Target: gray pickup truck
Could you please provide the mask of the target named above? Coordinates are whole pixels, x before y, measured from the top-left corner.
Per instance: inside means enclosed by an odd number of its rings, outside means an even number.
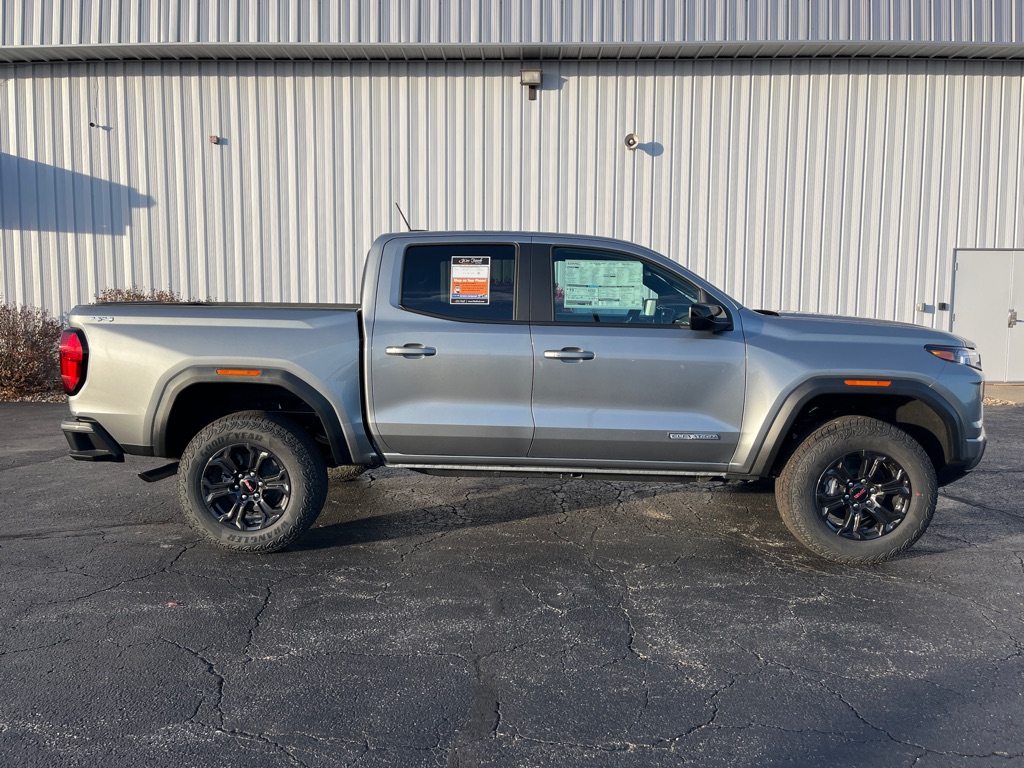
[[[125,454],[172,458],[176,462],[141,475],[149,481],[177,474],[181,501],[191,527],[218,545],[252,553],[285,548],[310,527],[324,505],[329,467],[387,465],[429,473],[583,477],[648,481],[775,478],[780,515],[797,539],[822,557],[845,562],[877,562],[901,554],[921,536],[934,514],[938,487],[978,465],[985,449],[981,360],[971,344],[956,336],[908,324],[750,310],[670,259],[629,243],[601,238],[527,233],[412,233],[384,235],[375,241],[366,260],[361,305],[107,304],[76,307],[61,343],[61,367],[72,416],[61,424],[75,460],[122,461]]]

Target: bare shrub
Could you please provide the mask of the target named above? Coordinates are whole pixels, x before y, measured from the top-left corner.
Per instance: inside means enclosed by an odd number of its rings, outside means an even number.
[[[172,290],[154,289],[147,290],[137,286],[126,288],[105,288],[95,296],[97,303],[130,302],[149,301],[169,303],[179,302],[183,300],[180,294]]]
[[[181,302],[196,303],[210,303],[215,301],[214,297],[208,297],[204,299],[194,298],[185,298],[179,293],[173,290],[152,288],[148,290],[138,286],[132,286],[128,288],[105,288],[95,295],[96,303],[133,302],[150,302],[173,303]]]
[[[59,356],[59,345],[63,324],[44,309],[0,303],[0,400],[14,400],[57,396],[61,391]]]

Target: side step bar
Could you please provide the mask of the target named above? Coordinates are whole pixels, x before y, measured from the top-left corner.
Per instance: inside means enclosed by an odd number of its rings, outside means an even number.
[[[148,483],[156,482],[176,475],[178,470],[179,462],[173,462],[163,466],[138,473],[139,478]]]

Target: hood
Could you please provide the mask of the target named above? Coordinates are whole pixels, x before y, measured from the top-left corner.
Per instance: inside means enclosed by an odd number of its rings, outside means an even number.
[[[975,348],[975,343],[951,333],[915,324],[867,318],[795,312],[778,312],[766,310],[755,310],[764,319],[765,323],[784,335],[789,331],[796,335],[833,336],[869,335],[892,339],[911,340],[927,343]]]

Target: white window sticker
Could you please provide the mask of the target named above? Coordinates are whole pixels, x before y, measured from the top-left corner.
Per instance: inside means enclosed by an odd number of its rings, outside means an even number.
[[[452,257],[451,264],[451,273],[450,304],[488,305],[490,298],[491,272],[491,257],[486,256],[478,257]]]
[[[640,309],[645,295],[643,283],[643,263],[636,261],[607,261],[565,260],[562,278],[564,289],[564,306],[568,309],[578,308],[587,309]]]

